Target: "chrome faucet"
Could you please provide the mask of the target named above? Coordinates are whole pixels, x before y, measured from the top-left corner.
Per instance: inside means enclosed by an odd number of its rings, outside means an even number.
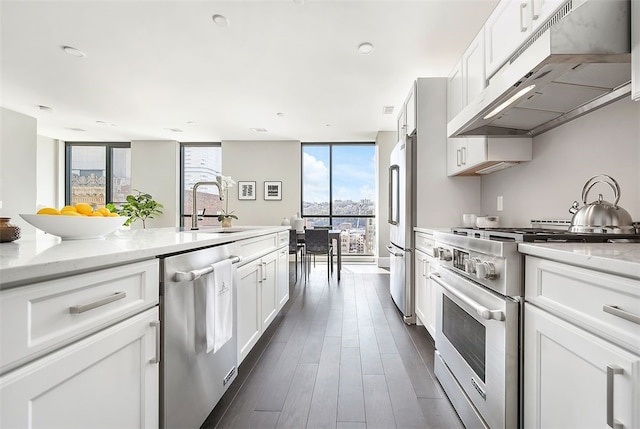
[[[222,176],[217,176],[215,182],[208,181],[195,183],[192,190],[193,194],[192,201],[192,225],[191,230],[198,230],[197,200],[197,187],[205,185],[213,185],[217,187],[219,191],[219,195],[221,202],[224,199],[222,189]]]

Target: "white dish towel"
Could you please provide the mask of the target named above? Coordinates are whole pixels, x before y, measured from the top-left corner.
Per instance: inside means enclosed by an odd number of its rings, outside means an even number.
[[[206,352],[216,352],[227,342],[232,338],[233,332],[233,268],[231,259],[228,259],[212,264],[213,273],[208,275],[203,276],[205,279],[205,320]]]

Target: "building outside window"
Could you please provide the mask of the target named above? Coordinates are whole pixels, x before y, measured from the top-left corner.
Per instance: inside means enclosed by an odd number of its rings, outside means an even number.
[[[89,203],[94,209],[102,207],[111,202],[117,205],[126,201],[126,196],[131,194],[131,168],[130,143],[75,142],[65,142],[65,205],[72,205],[83,203]]]
[[[215,181],[217,176],[221,174],[221,143],[181,143],[181,212],[180,217],[182,226],[191,226],[193,199],[193,186],[199,182],[210,182]],[[198,226],[220,226],[216,216],[222,208],[217,186],[203,185],[197,188],[197,207],[199,215]]]
[[[376,148],[374,143],[302,143],[302,203],[301,214],[306,227],[328,227],[341,230],[341,250],[343,255],[375,255],[376,229],[375,225],[376,187],[375,175],[376,167]]]

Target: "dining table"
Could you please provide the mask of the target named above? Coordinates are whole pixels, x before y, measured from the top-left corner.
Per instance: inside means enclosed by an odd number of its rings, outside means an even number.
[[[334,246],[334,249],[337,248],[337,278],[339,282],[341,277],[341,270],[341,243],[340,238],[341,230],[335,229],[329,229],[329,240],[336,241],[336,246]],[[297,241],[300,243],[304,243],[305,239],[305,235],[304,231],[297,231]]]

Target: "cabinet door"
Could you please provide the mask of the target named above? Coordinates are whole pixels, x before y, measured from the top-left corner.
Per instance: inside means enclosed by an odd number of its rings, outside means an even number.
[[[524,0],[502,0],[490,16],[485,24],[485,42],[486,56],[485,65],[487,78],[490,78],[504,63],[515,50],[529,35],[531,31],[530,15],[528,2]]]
[[[0,428],[157,428],[159,412],[159,372],[158,368],[159,348],[159,315],[156,307],[97,333],[6,374],[0,380]]]
[[[488,142],[486,137],[475,137],[471,138],[468,138],[466,142],[466,146],[463,151],[463,166],[465,170],[481,164],[487,161],[488,150],[487,149]]]
[[[397,120],[397,139],[395,140],[399,141],[404,138],[405,135],[406,137],[406,107],[407,106],[403,105],[400,113]]]
[[[551,17],[563,4],[567,3],[567,0],[528,0],[528,11],[530,18],[532,28],[531,31],[535,31]]]
[[[279,312],[289,299],[289,256],[288,247],[282,248],[278,251],[278,271],[277,288],[278,310]]]
[[[278,309],[277,288],[278,273],[277,268],[278,252],[276,251],[262,257],[261,263],[261,283],[260,303],[261,325],[261,332],[263,332],[275,318]]]
[[[484,29],[482,29],[471,43],[462,56],[463,90],[463,105],[467,105],[484,90],[486,85],[485,63],[485,50]]]
[[[463,157],[466,153],[467,138],[449,138],[447,142],[447,174],[450,176],[457,174],[465,168],[464,166]]]
[[[416,300],[415,302],[416,314],[431,336],[435,339],[435,291],[429,276],[431,272],[433,258],[419,250],[415,250],[415,294]]]
[[[450,73],[447,79],[447,120],[450,121],[464,108],[463,93],[462,61],[459,61]]]
[[[527,303],[525,307],[525,333],[524,428],[548,428],[579,429],[612,427],[625,428],[637,428],[640,424],[640,373],[640,356],[635,355]]]
[[[238,268],[237,272],[238,276],[237,291],[237,307],[238,365],[239,365],[259,339],[261,332],[261,325],[259,301],[259,280],[261,277],[261,260],[259,259]]]

